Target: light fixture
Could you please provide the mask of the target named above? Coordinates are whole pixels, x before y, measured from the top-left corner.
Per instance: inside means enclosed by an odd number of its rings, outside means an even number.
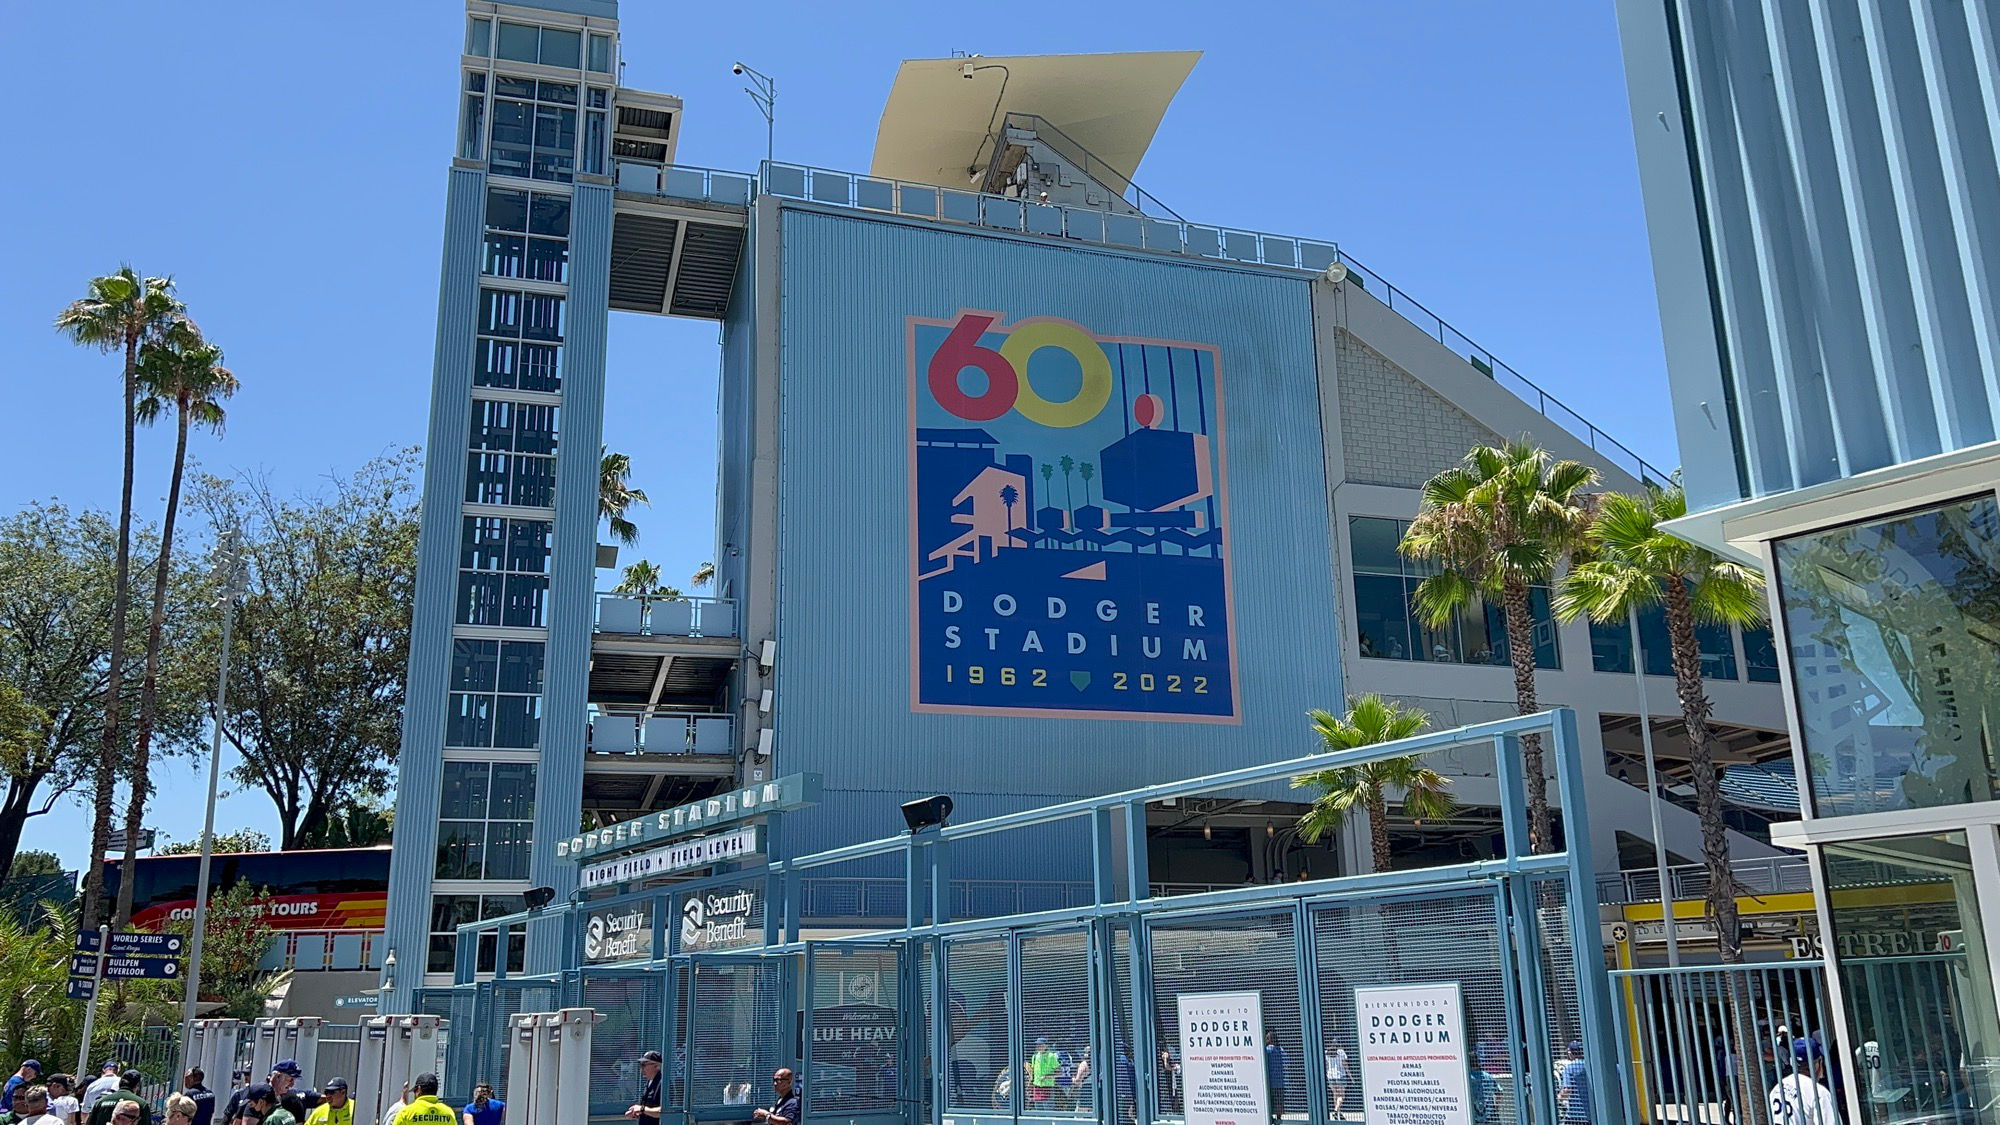
[[[544,886],[529,889],[523,892],[523,900],[527,910],[532,912],[541,910],[549,904],[555,897],[556,893],[554,888]]]
[[[1213,832],[1212,827],[1208,822],[1204,821],[1202,827],[1202,833],[1204,840],[1213,840]]]
[[[903,816],[910,831],[913,835],[925,828],[933,826],[944,827],[954,807],[953,799],[947,795],[940,794],[906,803],[900,806]]]
[[[1265,827],[1267,838],[1275,838],[1275,828],[1272,822],[1267,820]]]

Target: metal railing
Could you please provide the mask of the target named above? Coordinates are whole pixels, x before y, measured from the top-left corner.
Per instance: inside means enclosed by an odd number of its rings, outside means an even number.
[[[1806,892],[1812,891],[1809,868],[1804,856],[1787,856],[1738,859],[1731,864],[1732,876],[1738,886],[1738,893],[1755,895]],[[1600,904],[1617,904],[1660,901],[1661,897],[1659,873],[1651,868],[1598,874],[1596,882]],[[1709,885],[1707,869],[1700,863],[1668,867],[1668,876],[1673,895],[1676,899],[1697,899],[1706,896]]]
[[[1186,222],[1176,218],[1115,214],[1096,208],[1043,204],[1003,196],[776,162],[765,162],[759,184],[762,191],[785,198],[1122,248],[1301,270],[1319,274],[1338,261],[1348,269],[1348,278],[1508,391],[1583,442],[1610,464],[1641,480],[1665,485],[1671,477],[1480,346],[1420,303],[1331,242]]]
[[[599,592],[596,597],[595,632],[606,634],[693,637],[734,637],[737,629],[736,607],[733,598],[683,597],[670,600],[625,595],[612,592]]]
[[[1852,1082],[1852,1068],[1842,1068],[1832,1037],[1832,1019],[1819,962],[1623,970],[1611,972],[1625,1082],[1620,1083],[1628,1121],[1693,1125],[1774,1125],[1771,1094],[1779,1085],[1812,1092],[1812,1059],[1821,1059],[1827,1067],[1816,1080],[1839,1090],[1842,1070]],[[1779,1120],[1815,1122],[1810,1113]]]
[[[952,897],[957,917],[982,917],[1089,906],[1093,889],[1088,881],[1034,880],[952,880]],[[906,906],[904,881],[895,878],[822,877],[803,883],[802,902],[806,917],[816,919],[893,919],[902,917]],[[1240,889],[1247,884],[1153,882],[1148,885],[1154,897],[1210,893]]]
[[[733,756],[735,749],[733,716],[726,714],[704,713],[656,712],[648,717],[643,710],[599,710],[590,716],[589,751],[596,754]]]
[[[658,196],[682,201],[734,207],[746,206],[756,194],[756,178],[744,173],[682,165],[665,165],[621,159],[615,162],[615,189],[621,193]]]

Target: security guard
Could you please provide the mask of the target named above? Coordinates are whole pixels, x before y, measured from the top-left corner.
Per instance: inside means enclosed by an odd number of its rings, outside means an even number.
[[[435,1073],[425,1072],[412,1080],[411,1087],[414,1098],[396,1117],[396,1125],[458,1125],[457,1114],[438,1098],[440,1086],[439,1078]]]
[[[345,1079],[337,1077],[326,1082],[320,1104],[311,1110],[304,1125],[354,1125],[354,1106],[349,1097],[349,1085]]]

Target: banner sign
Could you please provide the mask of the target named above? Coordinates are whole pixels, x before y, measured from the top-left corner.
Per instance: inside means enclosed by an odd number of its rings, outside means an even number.
[[[555,843],[556,857],[578,861],[627,851],[641,845],[656,843],[764,815],[790,810],[818,802],[822,778],[817,774],[793,774],[769,782],[750,785],[709,798],[584,833]]]
[[[635,881],[756,855],[762,851],[761,831],[758,826],[746,826],[741,828],[628,855],[583,867],[579,874],[579,887],[587,889]]]
[[[1362,1089],[1368,1120],[1375,1125],[1470,1125],[1474,1117],[1469,1092],[1468,1057],[1461,991],[1457,981],[1355,989]]]
[[[680,930],[680,952],[717,951],[763,945],[764,937],[761,921],[755,917],[758,896],[755,891],[744,889],[733,891],[691,892],[683,906]]]
[[[1219,349],[1205,344],[1099,336],[1069,321],[968,310],[948,321],[909,319],[912,706],[917,712],[1238,722]]]
[[[1264,1049],[1260,992],[1180,993],[1176,998],[1186,1125],[1262,1125],[1271,1119]]]
[[[583,929],[583,960],[588,963],[599,963],[651,959],[653,947],[652,902],[636,902],[592,911],[586,917]]]
[[[109,938],[109,953],[115,956],[179,956],[187,939],[175,934],[131,932],[112,932]],[[95,930],[78,934],[75,948],[78,953],[94,953],[98,951],[101,936]]]

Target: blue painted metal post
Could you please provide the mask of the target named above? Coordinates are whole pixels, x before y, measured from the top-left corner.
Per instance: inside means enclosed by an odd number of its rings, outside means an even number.
[[[1143,919],[1135,916],[1131,922],[1130,963],[1132,1018],[1132,1062],[1135,1081],[1133,1095],[1141,1121],[1157,1120],[1157,1052],[1154,1048],[1154,1006],[1149,944]],[[1147,845],[1145,800],[1133,799],[1122,804],[1126,837],[1126,887],[1129,899],[1135,902],[1151,898],[1150,859]],[[1112,1101],[1116,1101],[1116,1056],[1112,1060]]]
[[[1323,1071],[1325,1055],[1313,927],[1309,909],[1302,903],[1294,902],[1293,925],[1297,980],[1299,989],[1301,1030],[1300,1052],[1303,1066],[1308,1116],[1311,1121],[1330,1121],[1325,1075]]]
[[[1117,900],[1117,867],[1114,854],[1111,810],[1107,808],[1093,809],[1090,818],[1093,882],[1093,902],[1101,906]]]
[[[1142,800],[1128,800],[1123,804],[1126,836],[1127,887],[1130,900],[1137,901],[1151,897],[1149,855],[1147,845],[1146,822],[1146,803]]]
[[[950,1093],[951,1053],[950,1025],[951,1019],[949,983],[947,976],[946,955],[947,943],[942,939],[933,939],[928,943],[929,953],[930,993],[932,1009],[930,1047],[932,1089],[932,1122],[941,1121]]]
[[[789,925],[791,896],[789,892],[792,884],[798,881],[798,874],[787,865],[767,866],[765,882],[764,941],[766,946],[777,944]],[[784,856],[782,814],[773,814],[767,818],[765,833],[766,858],[768,862],[781,860]]]
[[[1014,1076],[1009,1085],[1010,1112],[1017,1119],[1022,1115],[1025,1103],[1025,1076],[1020,1068],[1022,1059],[1026,1058],[1021,947],[1021,932],[1011,929],[1006,936],[1006,966],[1008,1026],[1007,1072]]]
[[[921,928],[924,920],[924,896],[925,854],[917,833],[913,832],[908,838],[905,853],[905,927],[911,929]]]
[[[931,910],[932,926],[941,926],[952,921],[954,912],[951,891],[951,870],[948,839],[940,835],[930,849],[930,872],[932,904]]]
[[[1519,1029],[1525,1057],[1515,1071],[1522,1104],[1531,1102],[1538,1108],[1529,1120],[1557,1121],[1549,1071],[1554,1061],[1548,1034],[1547,1006],[1534,936],[1536,928],[1531,890],[1526,879],[1511,873],[1501,880],[1509,924],[1502,935],[1512,957],[1516,991],[1521,998]],[[1532,854],[1520,738],[1513,733],[1494,738],[1494,753],[1507,855],[1509,862]]]
[[[1580,756],[1575,713],[1565,707],[1555,710],[1552,739],[1565,824],[1569,863],[1566,885],[1571,948],[1577,982],[1579,1016],[1587,1061],[1594,1074],[1617,1073],[1619,1090],[1628,1087],[1630,1077],[1612,1025],[1612,991],[1603,961],[1586,800],[1586,776]],[[1610,1082],[1596,1081],[1590,1083],[1596,1122],[1621,1121],[1624,1105]]]

